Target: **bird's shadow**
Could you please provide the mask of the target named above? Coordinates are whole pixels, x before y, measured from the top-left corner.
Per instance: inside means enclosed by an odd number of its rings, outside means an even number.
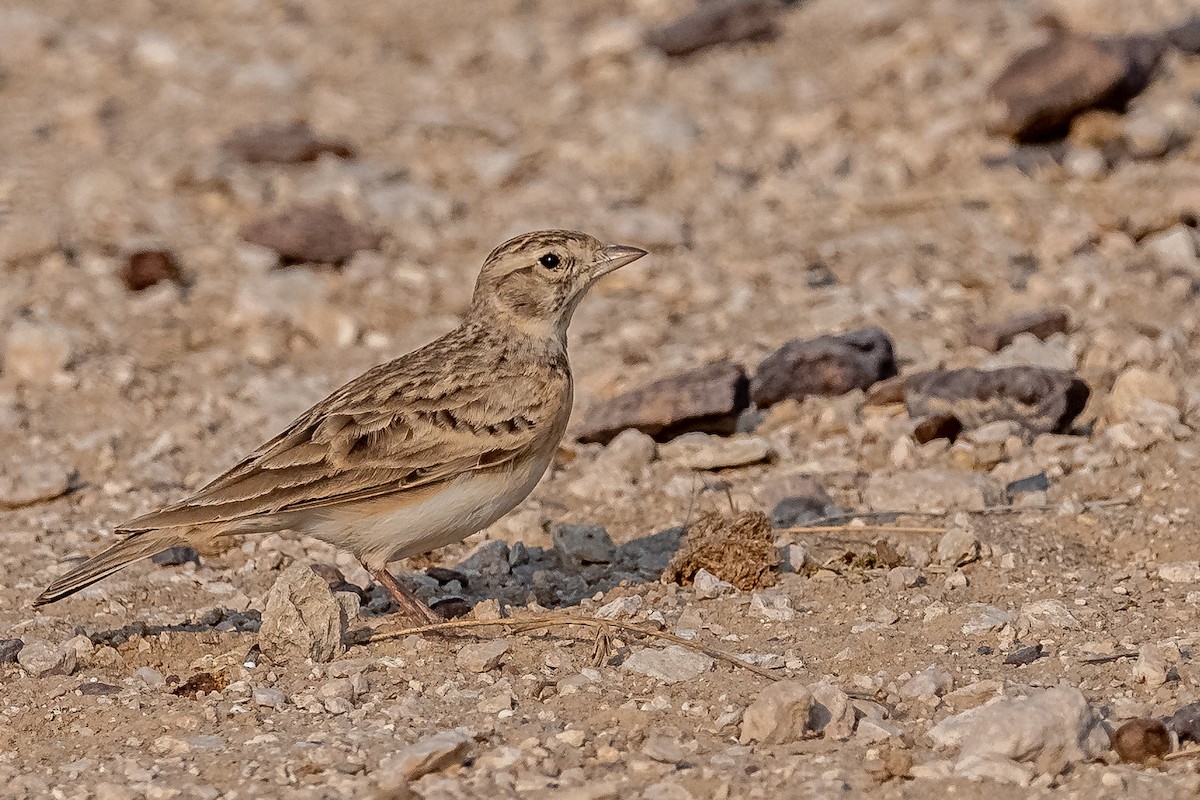
[[[631,587],[657,582],[680,544],[684,528],[672,528],[612,547],[593,562],[576,557],[561,548],[528,547],[497,540],[485,542],[452,568],[436,567],[402,576],[425,601],[447,616],[461,616],[480,602],[493,599],[505,605],[523,606],[533,602],[549,610],[577,606],[582,600],[621,586]],[[139,620],[120,627],[87,634],[95,645],[118,646],[136,638],[155,637],[163,633],[198,634],[217,632],[257,632],[261,622],[261,612],[213,608],[192,619],[172,624],[153,624]],[[358,593],[364,617],[390,616],[396,609],[383,587],[359,587],[329,575],[331,589]]]
[[[585,599],[621,586],[631,587],[657,582],[678,548],[683,534],[683,528],[670,528],[648,536],[632,540],[591,555],[597,560],[590,561],[557,546],[551,548],[531,547],[494,540],[484,543],[452,569],[433,569],[413,577],[422,584],[418,589],[436,607],[455,600],[461,609],[492,598],[504,604],[523,605],[533,602],[549,610],[575,606]]]
[[[260,612],[251,610],[245,611],[235,611],[227,609],[214,608],[207,611],[197,618],[174,624],[151,624],[140,620],[132,622],[120,627],[86,634],[93,644],[99,646],[119,646],[133,639],[155,637],[163,633],[195,634],[232,631],[245,632],[257,632],[261,619]]]

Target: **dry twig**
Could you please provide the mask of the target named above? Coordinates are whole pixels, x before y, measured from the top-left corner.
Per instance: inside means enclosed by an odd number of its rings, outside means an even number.
[[[1184,759],[1200,757],[1200,748],[1189,748],[1191,749],[1182,750],[1162,756],[1164,761],[1172,761]]]
[[[794,533],[869,532],[896,533],[945,533],[944,528],[934,527],[875,525],[865,525],[846,524],[842,525],[800,526],[778,529],[774,533]]]
[[[814,520],[812,526],[799,526],[791,530],[821,530],[818,526],[855,520],[884,519],[895,519],[902,516],[933,518],[947,517],[959,513],[974,515],[1016,514],[1032,511],[1054,510],[1061,507],[1061,503],[1048,503],[1039,505],[1021,506],[1004,505],[990,506],[978,509],[960,509],[929,511],[903,510],[885,510],[854,512],[830,516]],[[1099,509],[1133,504],[1137,498],[1127,497],[1090,501],[1082,503],[1083,511],[1093,511]],[[858,530],[869,530],[871,526],[861,526]],[[898,527],[893,529],[899,531],[905,529]],[[882,525],[874,529],[883,529]]]
[[[598,635],[593,655],[603,653],[607,648],[608,630],[613,628],[642,636],[661,639],[704,654],[710,657],[747,670],[771,681],[778,680],[777,676],[726,652],[665,632],[647,628],[631,623],[594,617],[584,617],[563,613],[551,613],[534,616],[510,618],[495,620],[456,620],[408,628],[397,631],[372,635],[369,641],[374,642],[396,639],[415,634],[430,633],[449,633],[487,627],[507,627],[518,633],[561,625],[578,625],[597,629]]]

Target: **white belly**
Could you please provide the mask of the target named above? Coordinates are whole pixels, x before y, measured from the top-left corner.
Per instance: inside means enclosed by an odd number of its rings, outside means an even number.
[[[549,463],[548,458],[509,472],[464,475],[417,502],[408,501],[401,495],[392,501],[383,500],[357,507],[331,508],[297,526],[306,532],[349,551],[362,560],[369,570],[381,569],[389,562],[432,550],[463,539],[493,523],[523,500],[539,481]]]

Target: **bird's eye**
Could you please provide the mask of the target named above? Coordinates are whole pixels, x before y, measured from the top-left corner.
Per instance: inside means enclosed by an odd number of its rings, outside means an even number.
[[[560,265],[560,259],[558,255],[554,253],[546,253],[539,258],[539,262],[544,268],[552,270],[557,269]]]

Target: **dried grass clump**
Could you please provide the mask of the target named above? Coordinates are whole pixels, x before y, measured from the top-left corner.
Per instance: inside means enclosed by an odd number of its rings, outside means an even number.
[[[715,512],[704,515],[689,527],[681,544],[662,576],[663,582],[676,582],[682,585],[690,585],[698,571],[702,568],[743,591],[763,588],[775,584],[780,559],[774,544],[774,532],[767,516],[758,510],[728,516]]]

